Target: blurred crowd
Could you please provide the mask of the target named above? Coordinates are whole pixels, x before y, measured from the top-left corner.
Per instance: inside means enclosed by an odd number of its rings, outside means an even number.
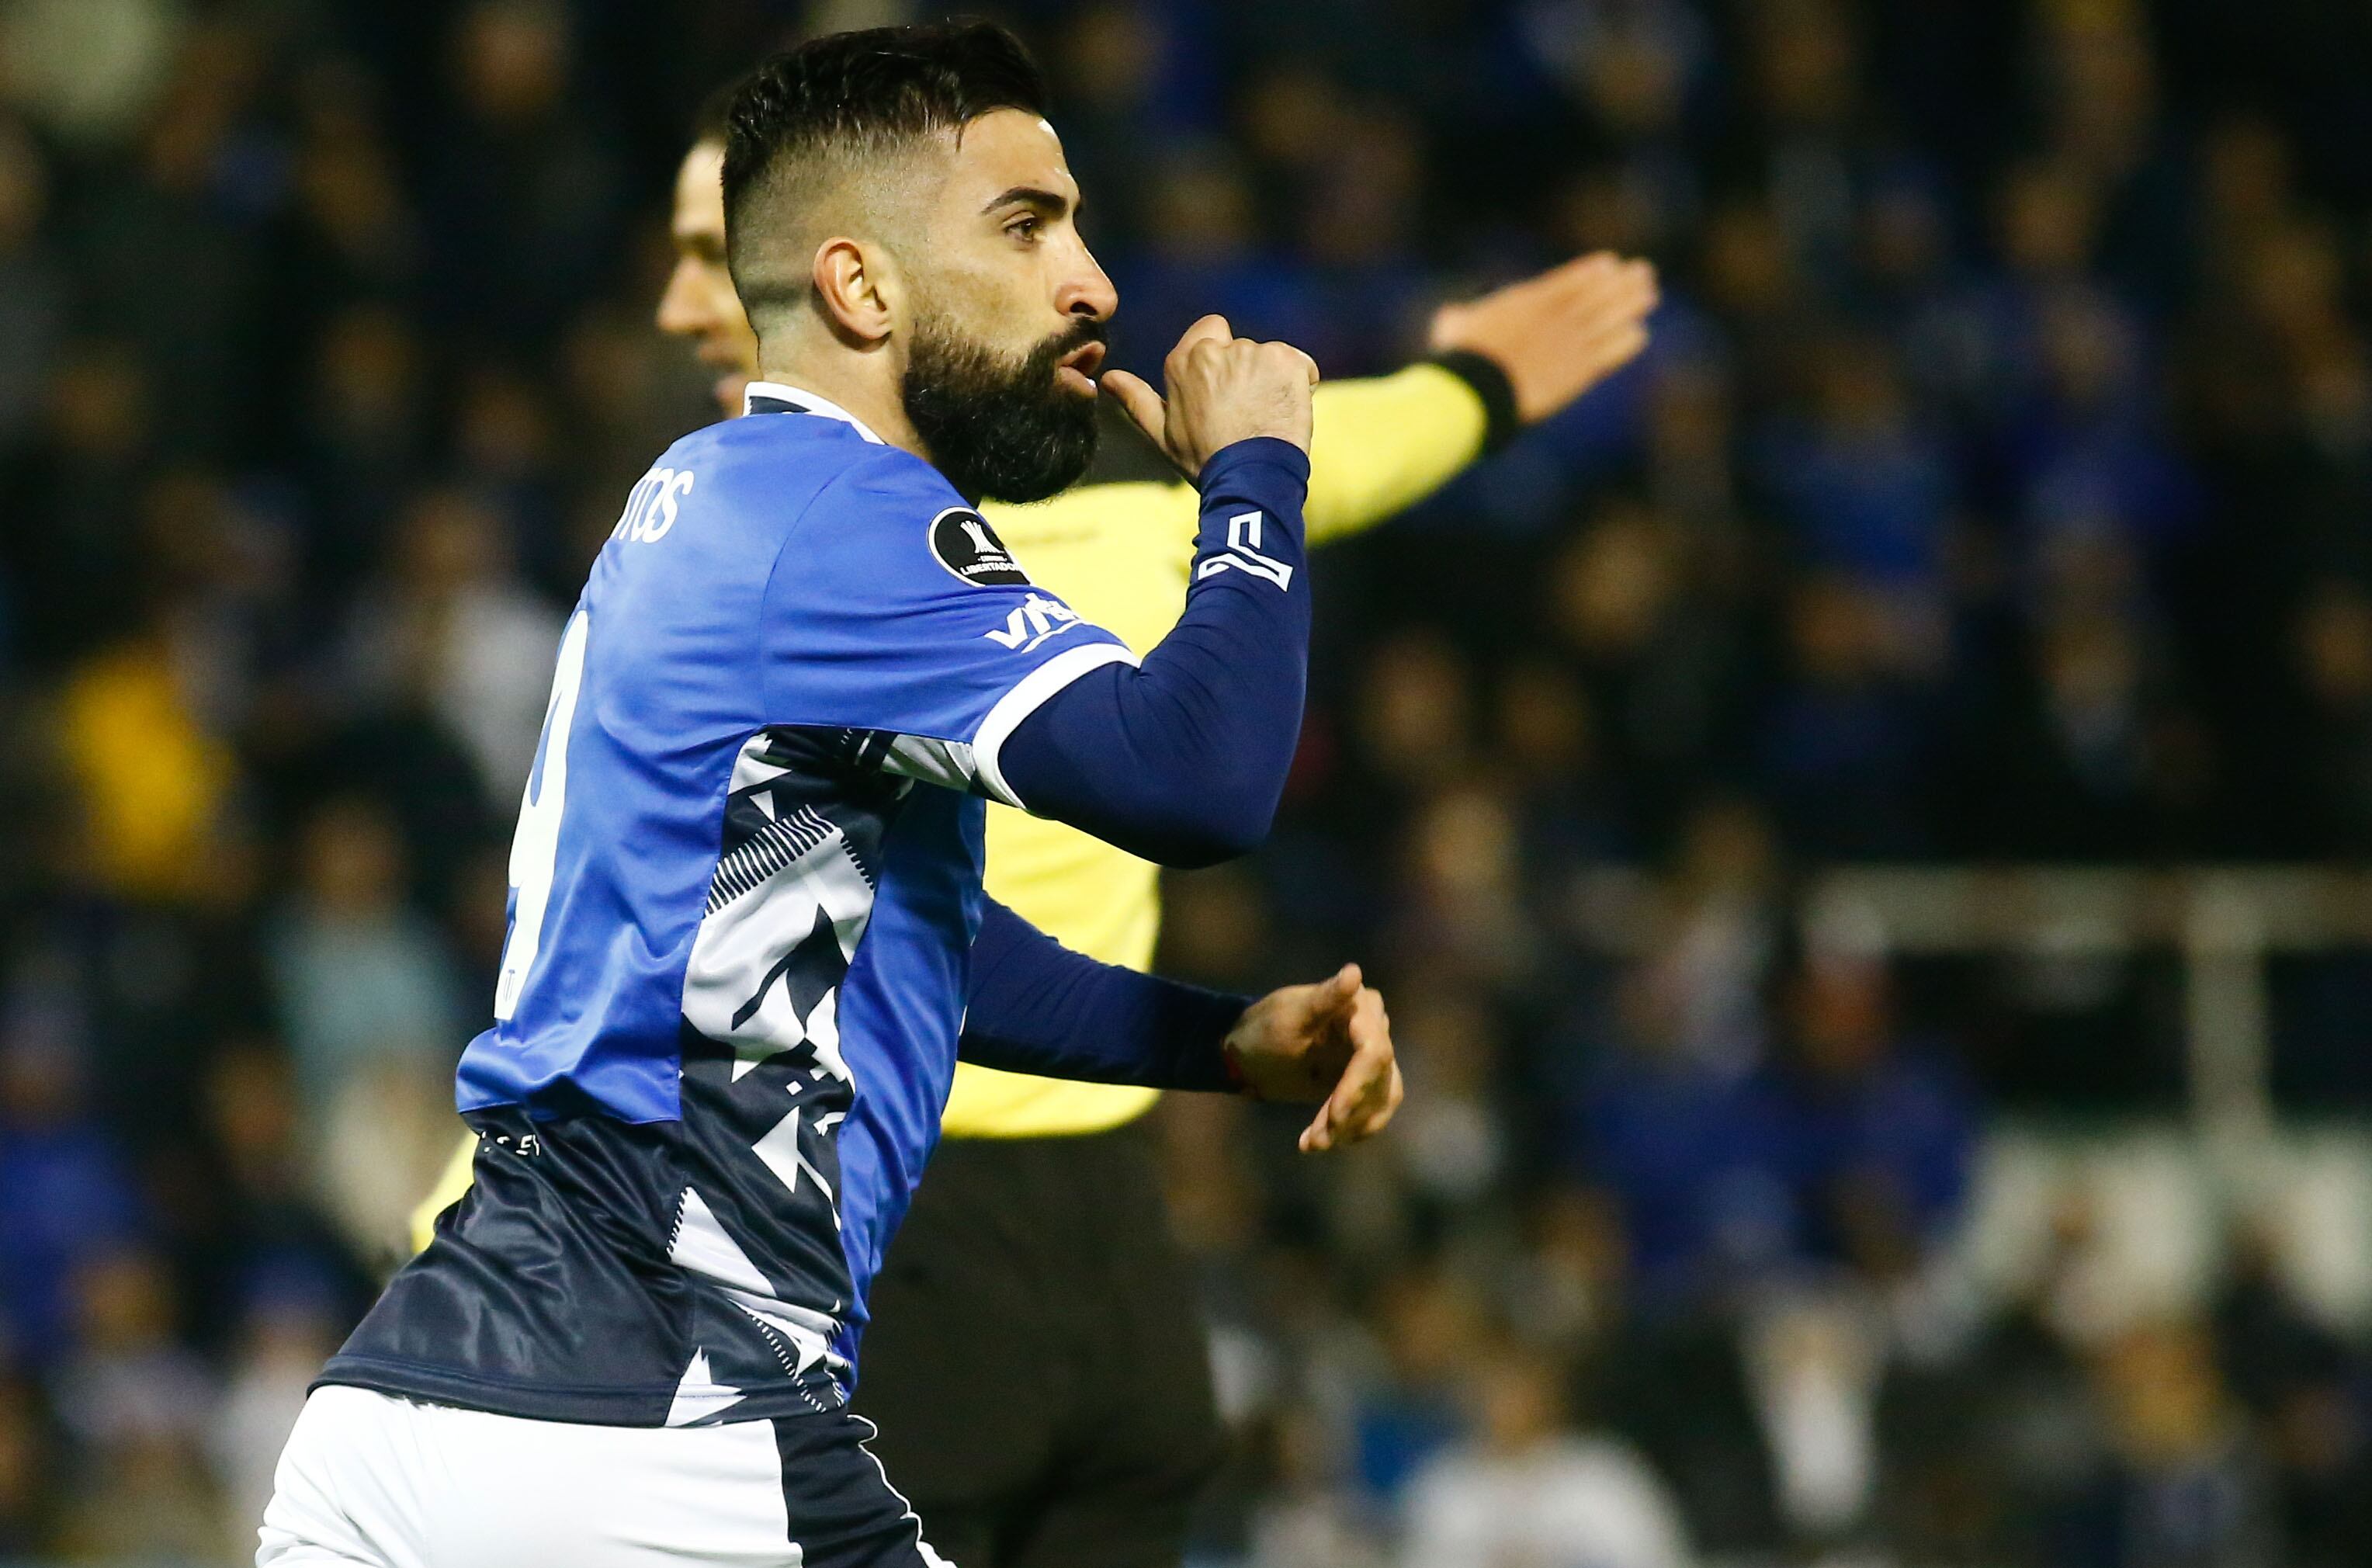
[[[2136,1318],[2095,1276],[2096,1214],[2071,1203],[2035,1278],[2006,1297],[1974,1288],[1956,1258],[1989,1105],[2082,1100],[2157,1006],[2146,972],[2029,974],[2023,1034],[1954,982],[1884,962],[1848,922],[1800,920],[1796,878],[1825,862],[2332,858],[2372,851],[2372,12],[2299,0],[1145,0],[995,4],[1049,62],[1091,238],[1122,290],[1117,358],[1143,369],[1201,312],[1306,346],[1335,377],[1403,363],[1434,304],[1594,248],[1654,257],[1667,296],[1647,358],[1391,528],[1328,554],[1308,737],[1274,843],[1253,862],[1175,882],[1165,967],[1248,989],[1361,957],[1393,999],[1411,1101],[1384,1144],[1307,1166],[1257,1108],[1180,1098],[1161,1113],[1180,1225],[1204,1260],[1223,1400],[1243,1440],[1204,1511],[1197,1553],[1244,1568],[1653,1568],[1692,1562],[2315,1568],[2372,1562],[2372,1379],[2362,1346],[2295,1300],[2267,1237],[2237,1233],[2219,1295],[2197,1316]],[[306,1381],[365,1303],[452,1134],[450,1063],[485,1015],[505,910],[505,851],[564,613],[632,478],[709,410],[700,372],[649,324],[668,261],[663,203],[694,104],[763,50],[806,31],[908,17],[890,1],[0,0],[0,1561],[238,1562]],[[2372,977],[2317,993],[2349,1052],[2372,1023]],[[1604,865],[1638,867],[1645,898],[1610,916],[1588,892]]]

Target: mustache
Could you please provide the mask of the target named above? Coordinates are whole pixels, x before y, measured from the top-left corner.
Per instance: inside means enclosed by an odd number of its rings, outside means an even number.
[[[1033,364],[1042,363],[1050,371],[1056,361],[1072,353],[1091,343],[1109,346],[1109,322],[1099,319],[1077,318],[1073,326],[1043,342],[1029,356]]]

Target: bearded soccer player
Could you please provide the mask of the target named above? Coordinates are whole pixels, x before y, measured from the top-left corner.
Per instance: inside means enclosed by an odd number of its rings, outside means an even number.
[[[1051,1568],[1070,1563],[1172,1564],[1180,1557],[1190,1504],[1218,1448],[1203,1330],[1191,1278],[1161,1210],[1145,1117],[1155,1091],[1038,1078],[959,1061],[935,1162],[875,1285],[859,1406],[883,1423],[879,1447],[943,1551],[967,1568]],[[1640,352],[1657,291],[1648,264],[1597,254],[1438,313],[1432,327],[1436,357],[1387,377],[1320,386],[1306,516],[1312,543],[1357,533],[1420,500],[1524,424],[1556,412]],[[1139,650],[1151,648],[1178,619],[1193,552],[1200,501],[1191,484],[1086,484],[1038,504],[982,508],[1030,577]],[[1083,832],[993,803],[988,812],[988,891],[1073,949],[1134,969],[1150,964],[1159,919],[1156,866]],[[659,327],[692,343],[727,415],[741,413],[758,348],[727,265],[722,100],[704,118],[677,173],[671,226],[678,260],[657,314]],[[468,1183],[475,1137],[466,1141],[415,1225],[420,1248]]]
[[[1029,579],[972,503],[1050,496],[1076,479],[1092,454],[1102,333],[1117,302],[1072,222],[1078,203],[1032,62],[1002,29],[968,24],[835,35],[772,60],[734,98],[723,175],[731,272],[761,346],[748,413],[676,442],[634,489],[569,621],[511,856],[512,913],[489,1028],[463,1053],[458,1098],[480,1141],[471,1190],[327,1365],[287,1444],[262,1528],[259,1564],[742,1563],[811,1568],[911,1568],[940,1562],[848,1408],[868,1287],[934,1144],[958,1057],[1042,1075],[1320,1101],[1300,1145],[1318,1151],[1380,1130],[1401,1094],[1380,1002],[1355,969],[1249,1003],[1070,953],[982,893],[985,798],[1057,817],[1153,861],[1199,865],[1244,851],[1264,835],[1298,736],[1310,613],[1301,522],[1315,366],[1293,348],[1235,340],[1215,317],[1195,325],[1165,365],[1169,402],[1135,377],[1107,378],[1201,494],[1196,568],[1175,629],[1140,656]]]

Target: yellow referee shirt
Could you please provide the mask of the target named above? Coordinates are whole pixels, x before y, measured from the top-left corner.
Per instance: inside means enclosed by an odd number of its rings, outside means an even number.
[[[1158,643],[1181,615],[1201,506],[1194,488],[1182,482],[1089,485],[1029,506],[983,505],[998,534],[1036,582],[1143,654]],[[1317,544],[1372,527],[1426,496],[1474,459],[1482,450],[1489,417],[1482,396],[1464,377],[1437,365],[1420,364],[1386,377],[1322,385],[1315,394],[1311,477],[1305,514],[1308,543]],[[986,891],[1067,947],[1102,960],[1144,970],[1151,962],[1159,925],[1157,868],[1066,825],[992,803],[987,826]],[[1087,1133],[1115,1127],[1144,1114],[1157,1091],[1031,1077],[959,1063],[942,1127],[950,1137],[1026,1137]],[[467,1190],[475,1140],[461,1147],[414,1221],[414,1245],[425,1247],[436,1215]]]
[[[1029,576],[1088,620],[1111,631],[1142,656],[1159,642],[1181,616],[1200,513],[1199,496],[1190,484],[1180,482],[1089,485],[1030,505],[983,508]],[[1436,365],[1418,365],[1388,377],[1322,385],[1315,395],[1311,478],[1305,513],[1308,542],[1314,545],[1371,527],[1420,500],[1473,460],[1482,447],[1487,415],[1482,399],[1464,379]],[[1145,970],[1152,960],[1159,926],[1157,867],[1064,824],[992,803],[987,819],[986,891],[1067,947],[1103,961]],[[1025,1076],[959,1063],[942,1127],[949,1137],[1020,1137],[1091,1132],[1122,1124],[1148,1109],[1158,1091]]]

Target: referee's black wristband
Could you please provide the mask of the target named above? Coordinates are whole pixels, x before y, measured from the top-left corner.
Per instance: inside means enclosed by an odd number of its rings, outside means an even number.
[[[1450,350],[1430,356],[1426,362],[1436,365],[1457,376],[1473,389],[1485,407],[1486,424],[1482,450],[1486,457],[1506,447],[1523,428],[1512,383],[1503,367],[1484,354],[1466,350]]]

